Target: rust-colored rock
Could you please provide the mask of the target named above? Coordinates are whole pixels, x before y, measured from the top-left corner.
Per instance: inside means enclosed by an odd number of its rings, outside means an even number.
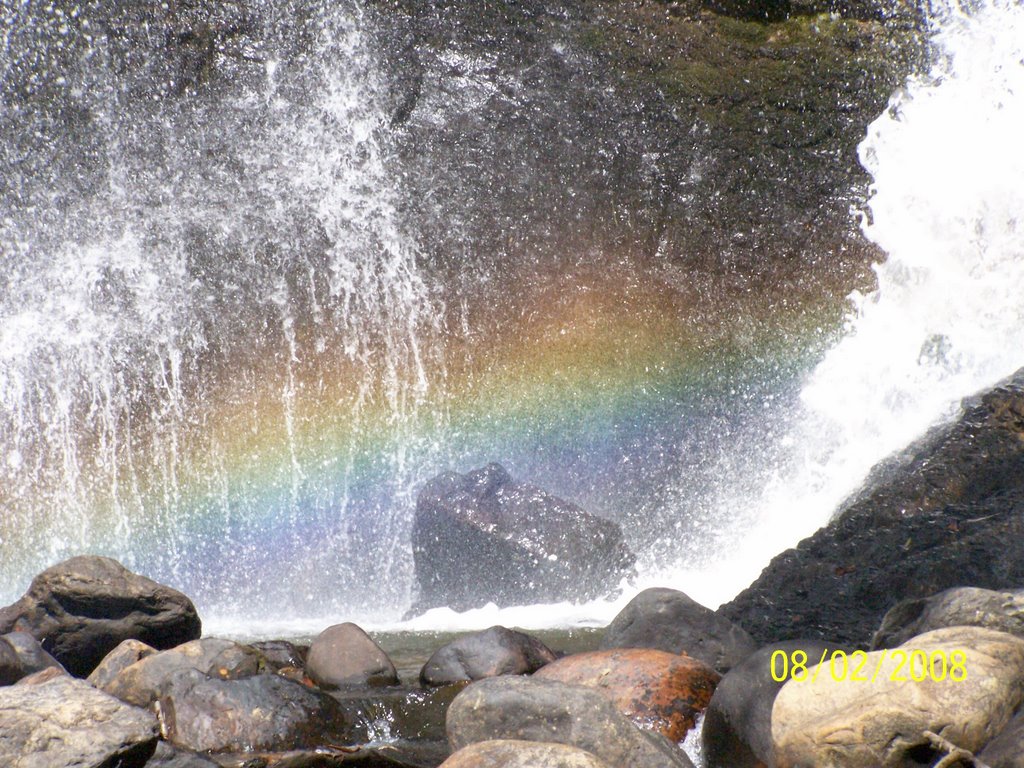
[[[652,649],[614,649],[571,655],[550,663],[537,672],[534,677],[596,688],[603,693],[639,727],[660,733],[674,741],[681,741],[693,726],[696,718],[708,704],[721,675],[706,664],[690,657]]]

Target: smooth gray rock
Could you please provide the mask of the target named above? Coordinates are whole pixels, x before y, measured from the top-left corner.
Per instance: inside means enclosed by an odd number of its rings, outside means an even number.
[[[306,661],[306,674],[321,688],[328,690],[351,686],[370,685],[390,685],[398,683],[397,671],[387,654],[357,625],[349,623],[330,626],[314,639],[310,647]]]
[[[504,676],[482,680],[471,684],[455,698],[448,711],[446,725],[450,746],[456,751],[471,744],[498,739],[508,739],[566,744],[591,753],[616,768],[694,768],[684,752],[663,737],[639,730],[600,692],[595,689],[526,677]]]
[[[537,638],[500,626],[495,626],[481,632],[460,638],[439,648],[429,659],[421,670],[420,679],[424,684],[436,686],[509,674],[530,674],[557,658],[556,654]]]
[[[991,740],[977,756],[978,760],[990,768],[1024,768],[1024,712],[1018,712],[996,737]]]
[[[591,753],[563,744],[534,742],[518,740],[494,740],[468,745],[451,756],[442,764],[441,768],[609,768],[607,763]]]
[[[101,689],[106,690],[123,670],[135,663],[143,659],[158,653],[153,647],[136,640],[130,639],[122,642],[106,656],[87,678],[88,682]]]
[[[688,597],[684,592],[665,588],[650,588],[641,592],[629,602],[608,626],[601,644],[601,649],[622,648],[653,648],[677,654],[685,654],[704,662],[723,674],[758,648],[745,630]]]
[[[48,670],[28,678],[16,685],[0,688],[0,765],[9,768],[142,768],[154,752],[158,735],[157,719],[152,713],[126,704],[100,691],[83,681]]]
[[[23,631],[38,639],[43,647],[73,675],[83,678],[91,673],[107,654],[125,639],[138,639],[158,649],[170,648],[201,636],[201,622],[191,601],[181,593],[130,571],[112,559],[95,556],[81,556],[72,558],[43,571],[34,578],[26,594],[14,604],[0,610],[0,633]]]
[[[0,685],[10,685],[27,676],[48,668],[57,668],[64,673],[64,668],[29,634],[22,632],[12,632],[0,637]]]
[[[154,754],[145,765],[145,768],[220,768],[219,764],[202,755],[175,747],[164,741],[159,741]]]

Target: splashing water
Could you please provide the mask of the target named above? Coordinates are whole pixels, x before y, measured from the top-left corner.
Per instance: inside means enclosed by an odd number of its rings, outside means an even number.
[[[649,582],[671,580],[710,606],[726,601],[755,578],[769,558],[825,524],[840,502],[855,490],[873,465],[958,410],[959,401],[1024,366],[1024,141],[1024,5],[993,0],[964,8],[959,3],[932,9],[934,66],[928,74],[912,78],[870,128],[859,150],[861,161],[875,178],[863,231],[889,254],[876,268],[878,289],[868,295],[855,294],[845,336],[815,369],[802,390],[796,410],[762,466],[748,454],[729,453],[722,471],[724,489],[707,503],[709,519],[732,521],[702,535],[713,556],[684,569],[651,567]]]
[[[127,11],[4,4],[3,109],[10,119],[0,142],[3,173],[0,242],[5,274],[0,287],[0,501],[0,542],[7,589],[14,590],[44,564],[82,551],[99,551],[205,597],[207,605],[237,606],[239,589],[259,604],[323,603],[325,589],[357,569],[371,585],[363,599],[401,604],[409,585],[407,556],[398,550],[363,552],[349,529],[372,516],[380,541],[407,539],[404,517],[385,513],[405,503],[427,445],[418,435],[421,420],[443,418],[427,401],[444,379],[436,351],[441,305],[420,270],[418,247],[402,228],[380,128],[387,117],[360,6],[343,4],[257,4],[258,16],[228,16],[211,30],[165,10],[144,23]],[[347,502],[354,468],[377,442],[401,446],[376,458],[377,508],[358,508]],[[210,33],[220,74],[203,83],[212,62],[196,64],[189,40]],[[275,567],[288,567],[296,577],[279,579]]]
[[[468,303],[476,279],[504,284],[484,256],[454,287],[438,285],[403,214],[401,168],[388,143],[389,106],[368,14],[359,4],[273,0],[251,4],[252,16],[224,3],[216,24],[199,28],[169,10],[156,24],[140,23],[130,8],[89,14],[0,0],[0,258],[0,556],[7,601],[42,567],[72,553],[100,551],[189,593],[225,628],[272,615],[276,629],[323,626],[325,616],[370,617],[368,626],[393,627],[412,589],[408,527],[415,488],[436,471],[504,458],[507,423],[537,409],[523,453],[537,453],[536,466],[587,461],[586,470],[638,462],[620,476],[647,479],[642,450],[617,456],[607,437],[660,451],[663,464],[684,450],[670,444],[688,424],[650,436],[644,417],[669,425],[699,411],[701,398],[664,385],[679,374],[663,357],[685,347],[660,295],[628,318],[620,305],[644,293],[613,274],[614,289],[572,292],[573,269],[556,279],[545,304],[482,342],[465,317],[456,334],[444,326],[447,302]],[[855,297],[846,335],[813,372],[798,398],[764,383],[764,421],[706,441],[723,452],[702,480],[678,487],[667,503],[679,526],[642,558],[641,586],[670,583],[712,606],[746,586],[769,557],[820,526],[877,461],[954,411],[959,399],[1024,365],[1023,175],[1024,8],[994,1],[934,10],[934,69],[910,82],[869,130],[860,155],[876,181],[863,230],[887,251],[874,294]],[[628,597],[591,603],[425,616],[416,627],[585,624],[609,619]],[[469,360],[452,376],[452,337],[508,347],[498,357]],[[518,378],[541,384],[509,415],[494,393]],[[476,65],[452,58],[466,112],[474,110]],[[422,121],[458,119],[461,113],[436,93],[420,103]],[[619,379],[601,379],[588,363],[561,359],[590,344]],[[450,410],[456,377],[470,414],[452,427]],[[446,227],[459,231],[457,215],[437,204]]]

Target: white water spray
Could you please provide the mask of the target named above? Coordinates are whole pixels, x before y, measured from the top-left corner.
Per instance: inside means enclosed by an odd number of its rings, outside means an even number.
[[[730,486],[715,502],[717,519],[734,521],[715,534],[714,558],[682,571],[651,573],[652,583],[670,579],[710,606],[728,599],[754,579],[768,559],[825,524],[843,499],[855,490],[873,465],[909,443],[934,423],[955,416],[960,400],[1024,367],[1024,6],[1011,0],[988,0],[967,10],[958,4],[933,9],[933,67],[894,96],[887,111],[873,123],[859,149],[862,162],[875,179],[863,230],[889,254],[875,269],[879,287],[869,295],[855,295],[845,337],[826,356],[807,381],[791,427],[760,471],[732,457],[730,475],[750,479],[738,493],[728,477],[722,483]]]

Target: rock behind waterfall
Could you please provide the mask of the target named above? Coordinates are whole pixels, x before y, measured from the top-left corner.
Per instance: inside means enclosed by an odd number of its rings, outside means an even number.
[[[632,570],[635,558],[624,542],[620,527],[533,486],[514,481],[503,467],[493,464],[467,474],[445,473],[425,485],[418,498],[412,535],[415,569],[421,597],[413,611],[445,606],[464,611],[491,602],[504,605],[591,599],[611,592]]]
[[[16,631],[28,632],[73,675],[83,677],[91,673],[104,657],[125,639],[138,639],[158,649],[166,649],[199,637],[201,633],[201,622],[191,601],[181,593],[130,571],[112,559],[95,556],[78,556],[60,563],[42,572],[34,578],[27,593],[16,603],[0,610],[0,634]]]

